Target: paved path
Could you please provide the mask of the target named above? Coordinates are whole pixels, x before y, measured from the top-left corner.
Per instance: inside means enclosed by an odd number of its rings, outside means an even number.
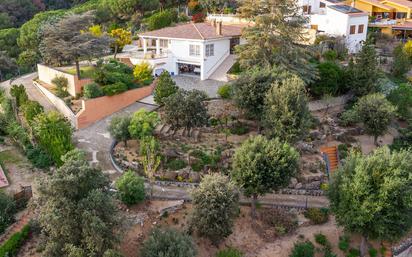
[[[188,90],[197,89],[206,92],[208,96],[212,98],[216,98],[217,96],[217,91],[219,87],[225,84],[225,82],[213,80],[210,79],[201,81],[200,78],[188,75],[178,75],[173,77],[172,77],[178,87]]]
[[[78,130],[74,132],[74,140],[78,148],[85,150],[88,154],[88,158],[91,162],[99,165],[105,172],[110,173],[116,173],[111,164],[109,152],[111,144],[113,140],[110,135],[107,129],[108,126],[112,117],[120,115],[129,115],[142,108],[149,110],[157,108],[156,106],[149,105],[138,102],[101,120],[86,128]]]
[[[4,88],[8,94],[12,85],[19,85],[21,84],[25,86],[29,99],[34,100],[38,102],[43,106],[46,111],[55,110],[56,110],[54,106],[33,84],[33,79],[37,77],[37,73],[38,72],[25,75],[14,80],[10,80],[0,83],[0,88]]]

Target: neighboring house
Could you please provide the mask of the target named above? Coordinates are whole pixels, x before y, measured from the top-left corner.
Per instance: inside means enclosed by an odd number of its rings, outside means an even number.
[[[390,35],[395,35],[404,38],[410,37],[412,29],[412,1],[404,0],[353,0],[352,5],[353,6],[368,13],[371,18],[368,26],[380,29],[382,33]]]
[[[368,22],[368,14],[358,9],[345,4],[343,1],[335,0],[299,0],[298,3],[302,8],[303,14],[308,16],[310,27],[318,32],[318,34],[326,34],[332,36],[340,36],[344,37],[347,48],[350,53],[355,53],[359,51],[363,43],[366,39]]]
[[[198,76],[201,80],[214,79],[217,72],[222,78],[234,63],[234,47],[242,42],[240,38],[242,30],[245,26],[241,24],[231,25],[224,25],[220,22],[215,21],[200,23],[187,23],[139,34],[140,42],[140,54],[135,53],[130,56],[130,60],[134,65],[143,62],[149,62],[154,68],[154,72],[158,75],[164,70],[169,71],[172,75],[187,74]]]

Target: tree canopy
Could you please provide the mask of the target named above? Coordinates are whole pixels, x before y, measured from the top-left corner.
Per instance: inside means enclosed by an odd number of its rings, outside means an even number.
[[[154,100],[157,104],[162,105],[164,104],[163,99],[177,92],[178,88],[168,72],[164,71],[165,72],[162,72],[157,81],[155,89],[153,94],[154,96]]]
[[[399,238],[407,232],[412,227],[412,203],[410,199],[412,193],[411,182],[412,165],[410,161],[412,158],[411,152],[405,150],[391,153],[387,147],[382,147],[366,157],[357,152],[351,152],[345,162],[334,175],[330,186],[329,195],[332,211],[335,213],[337,222],[351,232],[359,233],[370,239],[394,240]]]

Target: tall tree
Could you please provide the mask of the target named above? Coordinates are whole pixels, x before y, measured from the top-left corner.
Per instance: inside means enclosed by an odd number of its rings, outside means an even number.
[[[20,52],[20,51],[19,47],[16,47],[17,41],[18,38],[20,34],[19,29],[13,28],[9,28],[11,29],[4,29],[0,30],[0,52],[3,51],[9,56],[13,58],[17,58]]]
[[[381,76],[381,72],[377,58],[375,49],[373,45],[367,40],[363,46],[360,52],[356,55],[354,59],[351,59],[348,66],[346,70],[347,78],[346,82],[353,92],[358,96],[362,96],[371,93],[377,92],[379,89],[379,80]]]
[[[405,48],[403,44],[400,44],[394,48],[393,53],[392,74],[397,77],[401,78],[410,70],[411,64],[410,57],[405,53],[404,48]]]
[[[31,0],[3,0],[1,1],[0,2],[0,14],[4,14],[1,16],[5,17],[5,13],[8,17],[9,21],[13,27],[18,27],[20,26],[28,20],[30,20],[33,16],[38,10]]]
[[[264,119],[263,123],[265,124],[266,132],[270,137],[278,137],[284,141],[293,143],[303,138],[303,137],[308,131],[310,125],[311,115],[308,108],[308,100],[306,94],[304,82],[300,78],[294,75],[279,82],[274,83],[265,98]]]
[[[157,9],[159,6],[159,0],[104,0],[102,4],[105,8],[109,9],[114,16],[115,17],[122,20],[128,20],[137,13],[142,17],[146,11],[151,11]]]
[[[161,161],[158,151],[159,153],[159,144],[154,137],[147,137],[140,141],[141,145],[142,143],[141,149],[143,156],[142,163],[144,171],[144,172],[149,180],[150,184],[150,199],[154,198],[153,197],[154,184],[155,182],[157,169],[159,168],[160,162]]]
[[[69,151],[73,149],[72,138],[72,130],[71,126],[65,118],[59,113],[53,111],[48,113],[42,113],[36,116],[34,122],[33,121],[34,126],[33,128],[35,137],[38,143],[43,150],[51,156],[53,160],[57,165],[61,165],[62,163],[61,157]]]
[[[237,46],[238,59],[241,65],[244,69],[248,69],[254,66],[265,67],[279,66],[297,74],[308,83],[314,80],[317,72],[314,66],[309,63],[310,54],[305,46],[301,45],[306,40],[305,27],[307,21],[305,17],[301,15],[301,10],[296,1],[286,0],[273,0],[269,1],[261,0],[258,1],[249,0],[243,1],[239,10],[241,17],[249,18],[255,21],[255,25],[245,28],[242,35],[247,43]]]
[[[277,139],[269,140],[261,135],[247,139],[236,151],[233,160],[231,176],[237,185],[243,189],[243,193],[248,197],[252,197],[252,217],[256,218],[256,205],[258,196],[277,190],[288,185],[292,176],[294,176],[298,167],[298,160],[299,156],[297,151],[287,143],[282,143]]]
[[[0,51],[0,81],[2,81],[10,78],[17,74],[17,68],[18,68],[15,60],[11,58],[4,52]]]
[[[157,104],[162,105],[164,104],[163,99],[177,92],[178,88],[168,72],[167,71],[163,71],[159,77],[158,81],[157,81],[155,89],[153,94],[154,98],[154,100]]]
[[[108,36],[97,37],[88,32],[88,29],[93,22],[94,17],[92,13],[88,12],[88,13],[77,15],[72,14],[65,17],[55,24],[45,26],[42,33],[43,39],[40,44],[40,48],[44,61],[48,64],[55,65],[68,64],[74,62],[76,66],[77,75],[80,80],[80,72],[79,61],[89,59],[100,56],[108,52],[111,41]]]
[[[132,117],[126,116],[116,116],[111,120],[108,129],[111,135],[115,140],[124,142],[125,146],[127,146],[127,140],[129,140],[131,136],[130,135],[128,128],[130,124],[131,118]]]
[[[384,147],[378,149],[370,155],[364,156],[356,152],[352,152],[346,160],[344,165],[339,168],[338,172],[335,172],[330,186],[329,195],[331,202],[331,209],[335,213],[338,224],[343,226],[348,231],[361,234],[363,237],[361,248],[364,256],[366,241],[367,238],[393,241],[399,238],[409,231],[412,225],[412,202],[410,198],[412,194],[412,178],[410,175],[412,172],[412,165],[410,161],[412,157],[411,151],[390,152],[388,148]]]
[[[45,240],[45,246],[42,256],[48,257],[59,256],[69,257],[70,256],[91,256],[100,257],[104,255],[106,251],[113,247],[115,239],[113,232],[116,221],[116,208],[109,190],[109,179],[98,169],[90,167],[85,157],[85,153],[78,150],[73,150],[63,157],[64,164],[51,175],[41,182],[38,202],[40,206],[40,214],[39,219]]]
[[[367,95],[359,99],[354,108],[355,111],[358,117],[359,121],[363,123],[366,133],[374,137],[374,143],[378,146],[378,137],[384,135],[387,131],[391,121],[395,114],[396,108],[386,99],[384,95],[379,93]]]
[[[239,213],[239,194],[234,184],[228,180],[228,178],[219,174],[214,174],[210,175],[206,175],[202,180],[198,188],[197,188],[192,191],[192,195],[194,210],[191,223],[197,230],[199,234],[208,238],[216,245],[224,238],[228,236],[232,233],[232,229],[236,215]]]
[[[116,58],[117,54],[117,53],[122,51],[125,45],[129,44],[132,42],[131,33],[130,31],[120,28],[119,28],[111,31],[110,30],[109,36],[113,38],[115,40],[114,41],[111,46],[114,50],[114,58]]]

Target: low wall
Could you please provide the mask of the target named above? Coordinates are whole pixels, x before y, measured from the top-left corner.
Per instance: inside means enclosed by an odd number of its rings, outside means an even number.
[[[61,113],[69,120],[73,127],[77,128],[77,120],[75,115],[73,112],[66,104],[62,99],[56,96],[47,89],[44,87],[39,83],[35,81],[33,81],[34,86],[38,88],[47,98],[55,107],[60,113]]]
[[[56,77],[64,77],[66,78],[68,82],[68,86],[67,90],[71,96],[76,96],[77,93],[81,93],[83,86],[92,82],[92,80],[90,79],[81,79],[80,81],[76,75],[69,74],[64,72],[57,69],[52,68],[42,64],[37,64],[39,80],[47,84],[53,85],[52,84],[52,80]]]
[[[111,96],[105,96],[97,98],[85,100],[82,101],[82,109],[76,116],[78,129],[84,128],[89,126],[95,122],[104,118],[152,94],[155,86],[155,82],[152,85],[140,88],[129,90],[123,93],[117,95]]]

